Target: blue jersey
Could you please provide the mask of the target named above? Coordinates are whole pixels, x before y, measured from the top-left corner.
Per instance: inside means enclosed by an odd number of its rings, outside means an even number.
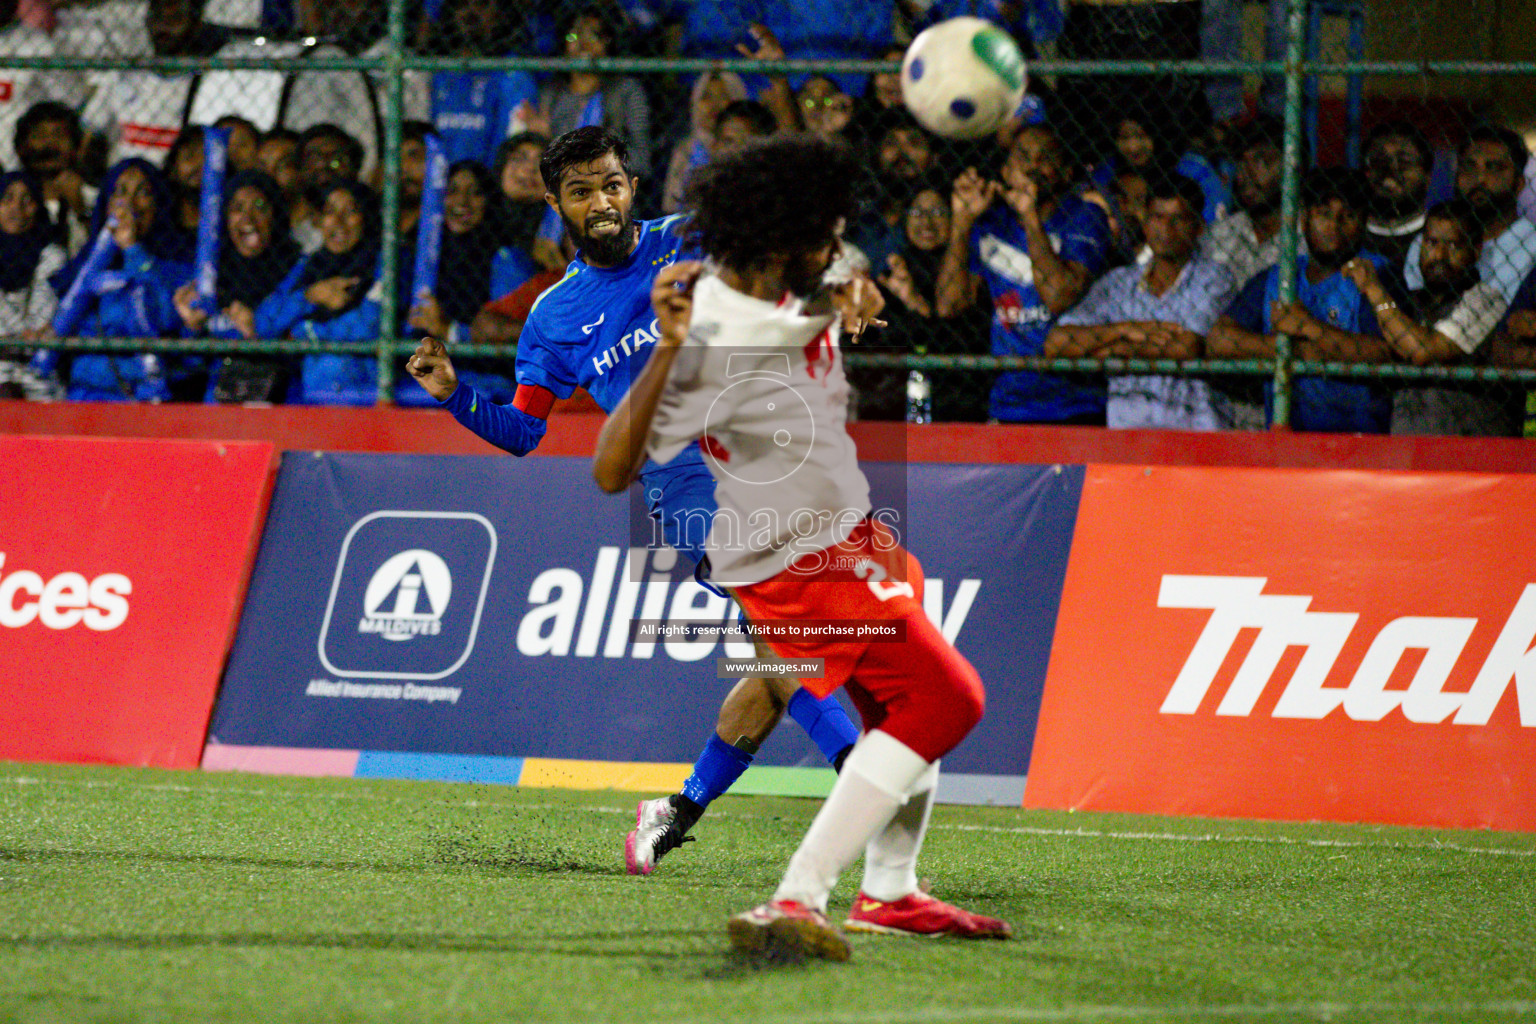
[[[638,247],[622,265],[610,268],[591,267],[578,260],[572,263],[563,278],[537,298],[519,337],[515,367],[517,384],[544,388],[559,398],[569,397],[579,385],[608,413],[618,406],[648,358],[660,332],[649,297],[657,272],[681,258],[683,214],[660,220],[640,222]],[[691,515],[714,515],[714,481],[695,446],[663,466],[647,460],[640,477],[648,506],[662,525],[668,543],[700,560],[703,540],[686,529]],[[508,406],[482,405],[475,389],[462,384],[444,404],[461,423],[492,443],[521,455],[532,449],[543,436],[544,423]]]
[[[591,267],[578,260],[570,264],[564,277],[537,298],[519,336],[516,363],[517,383],[544,387],[560,398],[568,397],[578,385],[588,391],[603,410],[610,412],[623,400],[633,378],[641,371],[660,330],[651,305],[651,288],[657,273],[681,257],[683,214],[659,220],[638,222],[639,242],[630,257],[616,268]]]
[[[522,102],[537,104],[537,85],[527,72],[488,72],[446,71],[432,75],[432,121],[449,164],[465,159],[473,159],[488,167],[494,167],[497,147],[508,136],[513,114]]]
[[[1296,430],[1346,433],[1387,433],[1391,413],[1391,395],[1379,385],[1350,383],[1315,377],[1294,378],[1291,426]],[[1357,286],[1340,272],[1333,272],[1314,284],[1307,277],[1308,255],[1297,256],[1297,300],[1313,317],[1341,331],[1379,337],[1381,332],[1373,307]],[[1250,332],[1267,335],[1275,333],[1270,310],[1279,299],[1279,266],[1258,273],[1246,284],[1226,313],[1238,326]],[[1360,253],[1361,258],[1371,261],[1384,282],[1393,282],[1394,276],[1386,259],[1374,253]]]
[[[1054,318],[1035,287],[1033,266],[1026,231],[1011,208],[1000,202],[983,214],[972,230],[970,242],[970,271],[983,279],[995,305],[991,335],[993,355],[1039,356]],[[1026,372],[1001,373],[991,393],[991,416],[1006,422],[1050,422],[1105,413],[1104,389],[1078,385],[1061,378]],[[1095,278],[1103,269],[1109,244],[1108,221],[1098,207],[1070,194],[1062,196],[1042,226],[1060,258],[1082,265]]]

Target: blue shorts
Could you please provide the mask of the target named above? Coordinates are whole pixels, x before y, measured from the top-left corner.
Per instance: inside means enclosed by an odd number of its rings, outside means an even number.
[[[726,596],[708,580],[709,565],[705,550],[710,525],[716,510],[714,478],[701,462],[671,472],[655,473],[642,477],[642,486],[651,516],[660,523],[665,543],[695,561],[695,580],[719,596]]]

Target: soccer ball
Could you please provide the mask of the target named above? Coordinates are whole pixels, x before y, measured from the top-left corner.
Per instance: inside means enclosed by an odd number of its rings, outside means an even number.
[[[950,139],[976,139],[995,131],[1017,110],[1023,99],[1026,80],[1025,61],[1016,43],[1006,32],[990,22],[977,17],[957,17],[936,24],[919,34],[905,52],[901,74],[901,85],[904,104],[925,128]]]

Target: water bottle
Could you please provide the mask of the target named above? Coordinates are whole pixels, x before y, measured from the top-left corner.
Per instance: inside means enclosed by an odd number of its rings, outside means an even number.
[[[924,373],[914,369],[909,373],[906,390],[907,398],[907,409],[906,422],[916,424],[927,424],[932,422],[931,386]]]
[[[38,349],[33,351],[29,363],[29,367],[36,377],[42,380],[52,379],[56,373],[59,361],[59,355],[56,350],[46,349]]]
[[[138,400],[153,403],[158,403],[169,399],[169,392],[165,380],[160,359],[156,353],[149,352],[140,354],[143,378],[136,395]]]

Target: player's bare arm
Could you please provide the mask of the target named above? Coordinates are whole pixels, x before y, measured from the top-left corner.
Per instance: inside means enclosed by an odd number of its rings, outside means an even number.
[[[593,470],[595,480],[605,493],[617,493],[626,489],[637,476],[645,460],[646,441],[676,353],[686,336],[692,308],[692,288],[703,269],[703,263],[688,261],[669,266],[658,274],[652,292],[652,303],[657,316],[660,333],[653,353],[623,399],[606,420],[598,438]]]
[[[831,306],[841,315],[841,326],[845,335],[857,340],[868,327],[885,327],[887,322],[876,318],[884,309],[885,301],[878,287],[866,275],[858,274],[848,281],[833,285],[830,290]]]
[[[1025,231],[1035,274],[1035,286],[1043,302],[1053,315],[1059,315],[1077,303],[1086,291],[1094,276],[1082,264],[1062,258],[1056,251],[1045,229],[1040,207],[1038,187],[1033,179],[1025,178],[1014,188],[1004,189],[1004,199],[1014,211]]]
[[[1211,359],[1273,358],[1275,350],[1273,337],[1249,331],[1242,327],[1230,316],[1222,315],[1206,339],[1206,354]]]
[[[983,179],[975,168],[969,168],[955,180],[951,199],[952,209],[951,232],[936,281],[936,313],[941,318],[953,317],[965,311],[976,302],[979,280],[969,273],[969,250],[971,229],[1000,193],[1001,185],[995,181]]]
[[[445,346],[442,342],[430,337],[422,341],[406,365],[407,370],[433,398],[440,402],[446,402],[457,388],[458,380]]]

